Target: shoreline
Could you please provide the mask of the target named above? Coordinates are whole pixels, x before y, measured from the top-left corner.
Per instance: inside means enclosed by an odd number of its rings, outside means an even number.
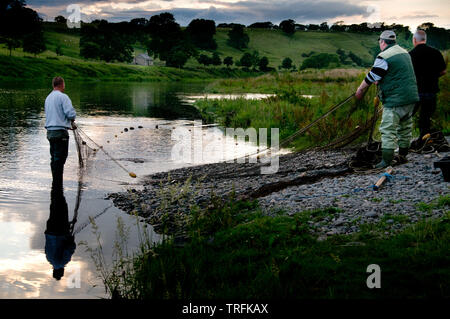
[[[127,192],[108,194],[115,206],[128,213],[135,213],[154,227],[155,231],[159,233],[164,231],[175,235],[183,233],[185,221],[190,212],[190,207],[196,206],[203,207],[210,204],[213,192],[214,197],[224,199],[233,192],[237,199],[256,200],[265,214],[271,216],[282,214],[290,216],[306,211],[311,214],[309,225],[310,232],[321,240],[332,235],[357,233],[364,227],[376,227],[387,236],[398,232],[406,226],[417,223],[424,218],[439,218],[445,215],[445,208],[433,204],[436,199],[450,194],[450,188],[444,181],[441,171],[433,169],[433,162],[440,158],[435,154],[422,154],[410,153],[406,164],[394,166],[393,180],[387,183],[378,191],[373,191],[371,187],[385,171],[353,171],[347,164],[350,158],[356,153],[354,147],[348,149],[321,151],[313,150],[297,153],[292,153],[280,156],[280,168],[276,174],[260,175],[260,164],[216,163],[183,168],[154,174],[144,177],[141,182],[142,190],[131,189]],[[327,214],[314,215],[317,210],[328,210]],[[440,153],[444,156],[449,153]]]

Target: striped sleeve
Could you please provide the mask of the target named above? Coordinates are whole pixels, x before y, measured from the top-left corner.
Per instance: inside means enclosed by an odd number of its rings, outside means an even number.
[[[379,81],[386,75],[388,68],[388,63],[383,58],[379,57],[377,57],[372,68],[365,78],[365,82],[369,85],[370,85],[374,82]]]

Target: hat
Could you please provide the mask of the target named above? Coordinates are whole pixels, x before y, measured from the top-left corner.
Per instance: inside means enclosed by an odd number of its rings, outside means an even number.
[[[386,40],[391,40],[395,41],[396,39],[396,35],[394,31],[390,30],[385,30],[387,31],[383,31],[380,36],[379,39]]]

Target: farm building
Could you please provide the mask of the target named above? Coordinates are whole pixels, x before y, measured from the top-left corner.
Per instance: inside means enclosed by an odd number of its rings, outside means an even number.
[[[149,56],[149,55],[145,53],[142,53],[134,57],[133,62],[133,64],[138,65],[149,66],[153,65],[153,58]]]

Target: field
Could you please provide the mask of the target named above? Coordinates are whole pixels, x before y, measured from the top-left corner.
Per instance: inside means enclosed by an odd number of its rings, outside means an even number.
[[[111,79],[116,78],[134,80],[147,80],[164,79],[168,80],[218,78],[238,77],[252,75],[259,75],[251,72],[236,71],[236,67],[231,67],[232,71],[228,70],[223,66],[213,67],[203,67],[192,57],[185,66],[185,70],[165,68],[160,68],[165,64],[156,58],[154,67],[146,67],[134,66],[124,63],[106,63],[99,61],[87,61],[79,57],[79,36],[76,31],[64,30],[55,25],[45,24],[44,34],[47,50],[36,57],[26,53],[19,49],[13,50],[10,59],[9,52],[4,45],[0,45],[0,63],[2,67],[0,75],[5,78],[13,78],[21,75],[32,78],[50,78],[56,73],[70,77]],[[269,60],[269,67],[277,68],[285,57],[290,57],[298,68],[305,58],[301,54],[308,54],[312,51],[323,53],[335,54],[337,49],[343,49],[347,54],[351,51],[358,56],[367,64],[372,63],[373,51],[376,46],[377,35],[373,34],[369,35],[350,33],[338,33],[311,31],[307,32],[301,31],[297,32],[292,36],[286,36],[279,30],[246,29],[250,39],[249,48],[242,51],[231,47],[227,44],[227,34],[229,29],[218,28],[215,36],[218,46],[217,51],[222,59],[230,55],[235,63],[246,52],[258,51],[260,57],[267,56]],[[145,46],[137,42],[134,46],[135,54],[145,52]],[[61,49],[64,56],[57,56],[55,52],[58,45]],[[349,64],[345,67],[354,68],[358,66]],[[211,52],[201,51],[199,52],[211,55]]]

